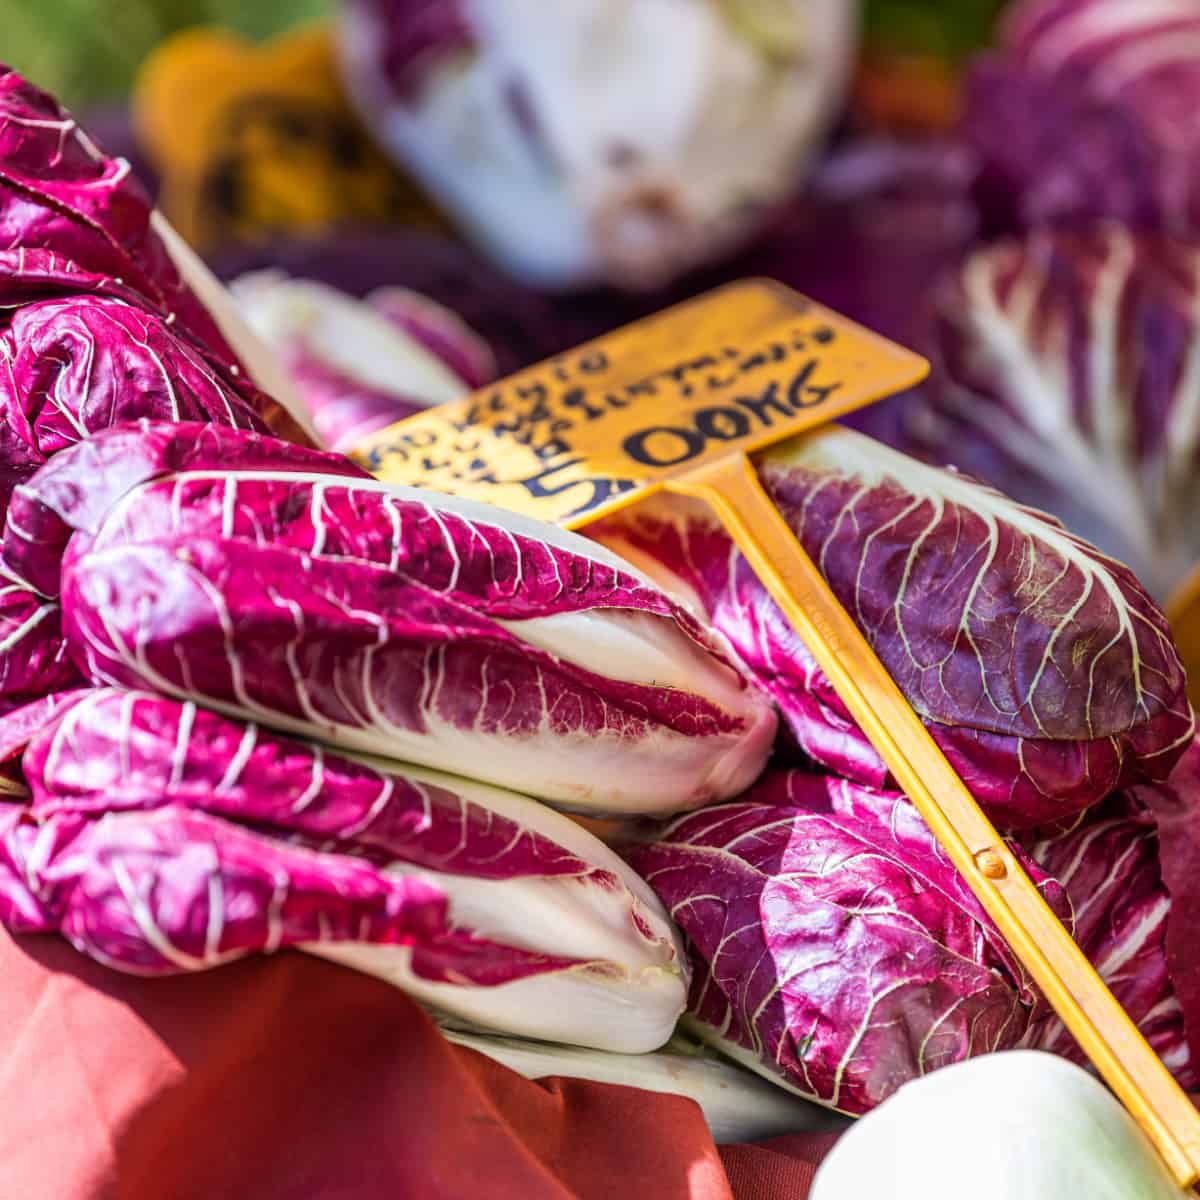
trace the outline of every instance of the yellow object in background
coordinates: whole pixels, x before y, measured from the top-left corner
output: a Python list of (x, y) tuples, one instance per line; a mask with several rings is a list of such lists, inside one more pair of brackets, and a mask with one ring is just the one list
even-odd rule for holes
[(1165, 610), (1172, 635), (1178, 647), (1187, 675), (1189, 698), (1194, 708), (1200, 711), (1200, 566), (1199, 564), (1168, 600)]
[(962, 83), (959, 70), (946, 60), (930, 55), (897, 55), (867, 54), (860, 63), (852, 92), (852, 110), (856, 123), (867, 129), (900, 135), (923, 135), (950, 132), (959, 118), (962, 102)]
[(131, 105), (136, 131), (162, 180), (159, 205), (186, 240), (201, 250), (229, 241), (255, 241), (280, 233), (317, 232), (342, 224), (399, 222), (436, 227), (442, 222), (423, 195), (376, 148), (346, 102), (338, 75), (332, 37), (325, 25), (281, 35), (258, 46), (219, 29), (192, 29), (168, 39), (146, 60), (134, 88)]

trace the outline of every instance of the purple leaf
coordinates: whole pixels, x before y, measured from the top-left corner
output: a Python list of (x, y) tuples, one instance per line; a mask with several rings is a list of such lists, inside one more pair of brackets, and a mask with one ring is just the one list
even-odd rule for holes
[(1197, 376), (1200, 252), (1192, 245), (1111, 225), (1075, 232), (1039, 231), (977, 251), (945, 285), (940, 296), (935, 381), (909, 423), (912, 442), (925, 456), (951, 462), (1009, 491), (1017, 499), (1051, 511), (1110, 554), (1130, 564), (1154, 595), (1164, 600), (1200, 557), (1200, 527), (1191, 517), (1200, 501), (1200, 386)]
[[(468, 759), (474, 775), (564, 804), (601, 811), (671, 811), (736, 794), (758, 774), (772, 743), (776, 720), (767, 700), (748, 685), (706, 629), (628, 565), (580, 537), (503, 510), (303, 467), (334, 459), (249, 434), (210, 429), (189, 449), (187, 425), (112, 431), (59, 455), (17, 497), (38, 519), (22, 520), (21, 563), (48, 591), (64, 534), (77, 527), (64, 563), (62, 598), (72, 655), (94, 682), (146, 686), (367, 752), (459, 771)], [(104, 488), (84, 489), (102, 463)]]
[[(1075, 939), (1122, 1006), (1182, 1086), (1194, 1090), (1200, 1083), (1185, 1036), (1183, 1013), (1170, 976), (1165, 941), (1172, 901), (1163, 883), (1159, 859), (1159, 840), (1154, 816), (1130, 795), (1117, 795), (1090, 812), (1067, 831), (1022, 839), (1033, 859), (1063, 886), (1075, 910)], [(1026, 1041), (1032, 1048), (1050, 1050), (1085, 1065), (1088, 1059), (1059, 1018), (1052, 1014)]]
[[(655, 840), (626, 848), (627, 858), (654, 888), (688, 939), (694, 969), (687, 1022), (698, 1034), (757, 1071), (822, 1104), (853, 1114), (867, 1112), (911, 1079), (968, 1057), (1017, 1045), (1045, 1003), (905, 796), (871, 791), (837, 778), (796, 771), (768, 776), (741, 800), (680, 817), (660, 830)], [(1034, 877), (1053, 906), (1064, 916), (1070, 914), (1060, 887), (1034, 870)]]
[[(1045, 823), (1082, 810), (1127, 783), (1165, 778), (1190, 740), (1194, 721), (1185, 695), (1183, 669), (1161, 613), (1126, 568), (1106, 558), (1053, 521), (957, 474), (930, 468), (850, 431), (833, 428), (771, 453), (760, 472), (779, 509), (945, 753), (992, 818), (1008, 829)], [(729, 640), (757, 682), (775, 698), (799, 747), (821, 765), (876, 787), (887, 782), (882, 763), (761, 584), (706, 509), (672, 500), (653, 500), (593, 528), (594, 535), (689, 599)]]
[(654, 1049), (669, 1037), (687, 992), (682, 947), (652, 892), (615, 854), (574, 822), (531, 800), (470, 781), (407, 767), (383, 769), (159, 695), (100, 689), (76, 694), (40, 724), (35, 713), (23, 724), (30, 737), (24, 760), (33, 802), (11, 829), (0, 825), (0, 918), (60, 930), (82, 950), (120, 969), (151, 972), (203, 969), (242, 954), (294, 945), (382, 977), (444, 1011), (498, 1030), (630, 1052)]

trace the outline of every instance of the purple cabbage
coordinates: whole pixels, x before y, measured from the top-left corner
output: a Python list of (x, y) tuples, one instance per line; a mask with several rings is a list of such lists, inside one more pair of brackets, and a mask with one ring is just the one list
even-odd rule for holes
[(16, 495), (3, 550), (5, 568), (51, 598), (60, 592), (70, 654), (92, 681), (153, 688), (359, 750), (470, 773), (568, 806), (613, 811), (670, 811), (737, 794), (759, 773), (772, 744), (776, 720), (768, 701), (742, 678), (706, 629), (628, 565), (580, 537), (502, 510), (361, 478), (349, 461), (239, 431), (183, 424), (111, 430), (60, 454)]
[(527, 799), (464, 780), (403, 767), (388, 772), (184, 703), (145, 693), (101, 689), (78, 692), (46, 718), (26, 720), (24, 768), (32, 794), (27, 810), (10, 814), (0, 833), (0, 918), (13, 929), (59, 931), (83, 951), (117, 968), (149, 974), (204, 969), (247, 953), (297, 946), (381, 976), (447, 1012), (508, 1031), (633, 1052), (652, 1049), (667, 1039), (685, 999), (684, 966), (674, 934), (652, 893), (620, 859), (575, 823)]
[[(1162, 615), (1127, 568), (1103, 556), (1053, 521), (957, 474), (929, 467), (851, 431), (833, 428), (775, 450), (763, 460), (760, 476), (782, 513), (949, 759), (989, 815), (1003, 828), (1031, 827), (1080, 812), (1127, 783), (1165, 778), (1190, 741), (1193, 725), (1182, 666)], [(655, 498), (588, 531), (692, 603), (731, 643), (754, 679), (775, 699), (799, 748), (824, 767), (874, 787), (887, 784), (884, 765), (758, 580), (706, 507)]]
[[(1043, 999), (910, 803), (902, 794), (872, 791), (838, 778), (793, 771), (768, 775), (742, 799), (677, 818), (651, 840), (625, 848), (627, 859), (652, 886), (687, 938), (694, 972), (685, 1026), (746, 1065), (810, 1099), (852, 1115), (869, 1111), (913, 1078), (972, 1056), (1017, 1046), (1046, 1011)], [(1060, 887), (1031, 866), (1030, 871), (1047, 901), (1069, 922), (1069, 907)]]

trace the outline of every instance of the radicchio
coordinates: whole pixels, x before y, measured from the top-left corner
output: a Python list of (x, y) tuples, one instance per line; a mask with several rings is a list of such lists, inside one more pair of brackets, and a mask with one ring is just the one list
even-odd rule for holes
[[(1046, 1010), (1038, 991), (911, 804), (902, 794), (873, 791), (834, 777), (792, 771), (768, 775), (742, 799), (675, 819), (647, 842), (626, 847), (626, 857), (651, 885), (686, 935), (694, 971), (685, 1025), (742, 1063), (810, 1099), (851, 1115), (867, 1112), (910, 1080), (968, 1057), (1016, 1046)], [(1063, 889), (1032, 867), (1031, 874), (1048, 902), (1069, 921)]]
[(935, 380), (909, 418), (910, 438), (923, 455), (957, 464), (1027, 502), (1054, 512), (1071, 528), (1131, 565), (1153, 593), (1164, 601), (1200, 556), (1200, 407), (1200, 251), (1192, 245), (1107, 224), (1088, 231), (1058, 232), (1043, 230), (976, 251), (943, 287), (940, 297)]
[(416, 293), (400, 288), (380, 289), (361, 302), (327, 285), (263, 270), (241, 277), (232, 284), (233, 295), (250, 325), (279, 356), (302, 397), (321, 444), (335, 451), (350, 452), (369, 435), (431, 405), (453, 401), (494, 378), (497, 370), (489, 348), (453, 312)]
[[(0, 65), (0, 251), (51, 255), (134, 293), (142, 305), (172, 327), (172, 333), (212, 359), (228, 386), (253, 406), (276, 432), (303, 440), (305, 432), (288, 411), (295, 403), (289, 383), (241, 320), (211, 273), (153, 208), (150, 199), (132, 175), (128, 161), (106, 155), (56, 101), (11, 70)], [(269, 397), (255, 387), (238, 356), (249, 365), (254, 381), (274, 393)]]
[(459, 771), (572, 807), (605, 811), (667, 812), (734, 795), (759, 773), (772, 744), (776, 719), (768, 701), (741, 677), (710, 633), (629, 565), (579, 536), (488, 506), (383, 483), (326, 469), (339, 459), (244, 432), (182, 424), (110, 431), (59, 455), (17, 494), (4, 553), (7, 568), (48, 595), (57, 595), (62, 551), (61, 592), (67, 636), (75, 662), (96, 682), (150, 687), (353, 749)]
[[(1162, 615), (1131, 574), (1048, 518), (956, 473), (931, 468), (854, 432), (834, 427), (778, 448), (763, 460), (759, 475), (785, 518), (979, 803), (1002, 827), (1021, 828), (1056, 820), (1086, 808), (1129, 781), (1165, 778), (1191, 738), (1193, 723), (1181, 664)], [(817, 763), (874, 787), (886, 784), (885, 767), (768, 593), (706, 507), (670, 499), (653, 499), (588, 531), (689, 600), (729, 639), (756, 681), (775, 698), (800, 748)]]
[(966, 92), (965, 134), (987, 164), (988, 183), (984, 195), (1004, 225), (1073, 224), (1096, 217), (1115, 218), (1131, 226), (1187, 236), (1200, 231), (1200, 136), (1196, 99), (1200, 86), (1200, 12), (1190, 0), (1024, 0), (1014, 6), (1002, 28), (1002, 49), (975, 66)]
[[(247, 953), (297, 946), (384, 978), (444, 1012), (501, 1031), (627, 1052), (653, 1050), (668, 1038), (683, 1004), (686, 982), (681, 946), (652, 892), (618, 857), (578, 825), (533, 801), (468, 781), (410, 768), (380, 769), (172, 699), (101, 688), (81, 693), (33, 733), (23, 762), (33, 797), (28, 810), (0, 830), (0, 916), (15, 929), (58, 929), (83, 951), (119, 969), (150, 973), (205, 969)], [(32, 902), (17, 883), (27, 879)]]
[[(1072, 829), (1023, 840), (1032, 858), (1062, 885), (1072, 903), (1075, 919), (1074, 937), (1109, 989), (1183, 1087), (1194, 1090), (1200, 1083), (1185, 1034), (1183, 1011), (1173, 986), (1167, 960), (1166, 936), (1171, 900), (1161, 876), (1156, 819), (1130, 793), (1115, 796), (1087, 814)], [(1088, 1060), (1060, 1019), (1053, 1015), (1029, 1037), (1027, 1045), (1054, 1052), (1085, 1065)]]
[(165, 313), (175, 313), (182, 327), (230, 364), (237, 361), (213, 319), (193, 293), (151, 223), (152, 203), (124, 159), (107, 157), (58, 102), (11, 70), (0, 66), (0, 249), (42, 248), (72, 260), (88, 270), (125, 282)]
[(158, 316), (118, 299), (80, 295), (31, 303), (17, 310), (0, 336), (0, 354), (6, 367), (0, 378), (0, 459), (6, 471), (31, 473), (54, 453), (102, 429), (137, 419), (211, 421), (234, 428), (266, 431), (266, 426), (198, 348), (176, 336)]
[(799, 171), (828, 129), (847, 83), (857, 31), (855, 7), (840, 0), (780, 0), (769, 5), (721, 0), (649, 5), (638, 0), (578, 0), (561, 6), (526, 0), (430, 4), (387, 0), (346, 0), (339, 25), (343, 77), (352, 99), (384, 148), (405, 164), (457, 219), (467, 234), (509, 272), (543, 286), (575, 287), (604, 282), (632, 289), (657, 286), (740, 244), (796, 186)]
[(34, 699), (62, 690), (82, 680), (68, 654), (61, 628), (61, 614), (58, 604), (0, 576), (0, 713)]

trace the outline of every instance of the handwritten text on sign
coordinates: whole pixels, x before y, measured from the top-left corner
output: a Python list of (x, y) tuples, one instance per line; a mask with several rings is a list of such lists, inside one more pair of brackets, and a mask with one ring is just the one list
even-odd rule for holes
[(574, 526), (630, 501), (640, 491), (732, 450), (752, 451), (826, 422), (918, 381), (926, 371), (924, 360), (776, 284), (750, 281), (730, 286), (633, 325), (480, 390), (463, 401), (435, 408), (381, 431), (355, 450), (354, 457), (381, 479), (464, 495)]

